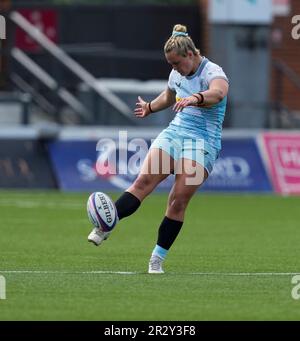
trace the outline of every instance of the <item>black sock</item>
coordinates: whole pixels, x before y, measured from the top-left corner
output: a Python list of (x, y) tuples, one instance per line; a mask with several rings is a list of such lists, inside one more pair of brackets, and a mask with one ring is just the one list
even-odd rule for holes
[(181, 228), (183, 224), (183, 222), (174, 220), (169, 218), (165, 216), (159, 228), (158, 235), (157, 245), (167, 250), (171, 247), (180, 231)]
[(125, 217), (129, 216), (135, 212), (137, 210), (141, 203), (141, 201), (136, 197), (132, 194), (128, 192), (124, 192), (120, 197), (115, 203), (115, 204), (117, 211), (118, 216), (120, 220)]

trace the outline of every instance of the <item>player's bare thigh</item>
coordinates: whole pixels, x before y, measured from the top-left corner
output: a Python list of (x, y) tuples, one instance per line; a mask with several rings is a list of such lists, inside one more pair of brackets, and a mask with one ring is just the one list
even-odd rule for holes
[(151, 148), (148, 153), (144, 161), (139, 174), (137, 178), (131, 186), (126, 190), (138, 198), (142, 201), (147, 195), (153, 191), (158, 184), (174, 172), (174, 161), (172, 157), (167, 153), (157, 148)]
[(205, 168), (194, 160), (184, 159), (180, 159), (176, 164), (175, 169), (176, 173), (175, 181), (169, 195), (167, 208), (166, 212), (166, 216), (173, 220), (183, 221), (184, 217), (185, 211), (190, 200), (199, 187), (204, 183), (208, 176), (208, 174)]

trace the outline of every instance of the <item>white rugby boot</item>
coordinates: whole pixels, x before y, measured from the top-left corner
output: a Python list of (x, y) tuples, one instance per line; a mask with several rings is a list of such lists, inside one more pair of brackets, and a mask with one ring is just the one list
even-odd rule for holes
[(110, 231), (108, 232), (103, 231), (101, 228), (93, 228), (93, 229), (89, 235), (88, 236), (88, 241), (93, 243), (95, 246), (99, 246), (102, 242), (108, 238), (111, 232)]
[(149, 264), (148, 273), (151, 274), (163, 274), (164, 272), (162, 268), (163, 259), (161, 258), (157, 255), (152, 255), (150, 259)]

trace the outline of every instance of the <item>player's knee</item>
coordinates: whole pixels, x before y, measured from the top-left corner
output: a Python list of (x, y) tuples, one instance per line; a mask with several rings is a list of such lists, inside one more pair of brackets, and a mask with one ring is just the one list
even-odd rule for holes
[(149, 189), (152, 185), (152, 180), (150, 176), (144, 175), (140, 175), (142, 176), (138, 176), (138, 177), (135, 181), (133, 185), (135, 189), (139, 191), (143, 191)]
[(175, 213), (184, 212), (188, 204), (189, 200), (190, 199), (186, 196), (182, 195), (176, 195), (174, 196), (173, 196), (172, 200), (170, 200), (168, 209), (173, 212)]

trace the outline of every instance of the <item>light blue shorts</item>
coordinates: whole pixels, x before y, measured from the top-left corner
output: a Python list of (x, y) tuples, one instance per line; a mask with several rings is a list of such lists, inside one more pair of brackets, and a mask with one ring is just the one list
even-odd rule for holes
[(177, 131), (170, 128), (167, 128), (161, 132), (153, 142), (150, 148), (157, 148), (162, 150), (169, 154), (175, 161), (184, 158), (196, 161), (198, 163), (204, 167), (209, 174), (211, 173), (214, 164), (219, 155), (219, 151), (209, 146), (207, 142), (203, 139), (199, 138), (199, 139), (191, 138), (184, 136), (180, 135)]

